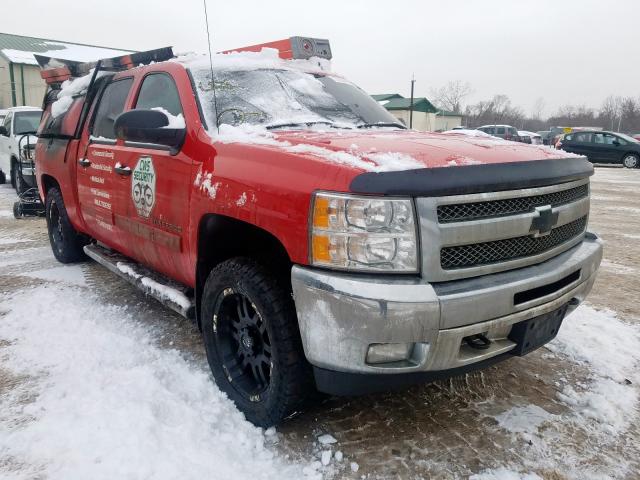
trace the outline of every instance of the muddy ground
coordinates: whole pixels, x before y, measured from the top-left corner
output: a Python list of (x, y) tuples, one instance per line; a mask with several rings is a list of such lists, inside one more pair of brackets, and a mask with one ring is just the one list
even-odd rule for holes
[[(604, 434), (588, 421), (566, 421), (546, 426), (544, 432), (524, 434), (500, 428), (495, 415), (514, 407), (535, 405), (558, 417), (570, 413), (566, 403), (559, 401), (559, 394), (565, 384), (585, 382), (589, 374), (587, 366), (567, 361), (545, 347), (524, 358), (514, 358), (484, 371), (395, 393), (355, 398), (328, 398), (289, 420), (279, 428), (277, 451), (312, 458), (319, 448), (315, 440), (319, 433), (331, 433), (347, 460), (328, 473), (339, 478), (465, 478), (484, 470), (504, 467), (521, 472), (533, 472), (545, 479), (579, 478), (582, 470), (605, 477), (640, 478), (640, 433), (636, 422), (613, 435)], [(617, 168), (598, 168), (592, 184), (592, 209), (590, 228), (605, 240), (605, 259), (589, 301), (594, 308), (615, 310), (623, 321), (640, 324), (640, 309), (636, 296), (640, 267), (640, 172)], [(10, 214), (13, 194), (7, 185), (0, 187), (0, 296), (49, 281), (29, 273), (59, 266), (50, 252), (44, 219), (38, 218), (15, 221)], [(96, 264), (88, 262), (83, 268), (89, 289), (109, 303), (128, 306), (138, 319), (160, 332), (156, 341), (163, 347), (177, 349), (195, 365), (205, 365), (204, 350), (196, 328)], [(22, 381), (0, 366), (0, 405), (3, 394)], [(358, 471), (352, 471), (349, 462), (358, 462)], [(622, 460), (626, 465), (624, 472), (617, 469)]]

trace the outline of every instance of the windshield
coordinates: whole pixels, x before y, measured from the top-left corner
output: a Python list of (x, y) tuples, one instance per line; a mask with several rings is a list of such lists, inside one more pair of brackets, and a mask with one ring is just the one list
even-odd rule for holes
[(27, 112), (16, 112), (14, 122), (14, 135), (20, 135), (26, 133), (33, 132), (37, 132), (41, 117), (41, 111), (29, 111)]
[[(356, 86), (340, 78), (291, 70), (267, 69), (234, 71), (217, 71), (215, 82), (218, 123), (236, 126), (245, 123), (274, 128), (310, 125), (315, 123), (347, 128), (367, 125), (384, 124), (397, 124), (401, 127), (398, 120), (389, 113), (365, 92)], [(214, 100), (211, 85), (211, 72), (205, 70), (193, 71), (195, 81), (209, 125), (216, 125)]]
[(635, 143), (640, 143), (638, 140), (628, 135), (620, 133), (615, 134), (617, 135), (628, 142)]

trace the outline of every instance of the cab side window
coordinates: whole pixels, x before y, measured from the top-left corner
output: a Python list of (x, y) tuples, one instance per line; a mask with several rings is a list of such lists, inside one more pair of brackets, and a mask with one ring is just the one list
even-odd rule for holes
[(135, 109), (146, 109), (161, 108), (167, 111), (172, 115), (177, 116), (183, 113), (177, 88), (172, 78), (168, 74), (160, 73), (155, 74), (151, 74), (144, 78), (138, 97), (136, 104)]
[(107, 85), (101, 97), (95, 116), (92, 131), (92, 135), (96, 137), (103, 137), (109, 139), (116, 139), (114, 127), (116, 118), (124, 111), (125, 103), (133, 83), (133, 78), (124, 78), (126, 79), (117, 80)]

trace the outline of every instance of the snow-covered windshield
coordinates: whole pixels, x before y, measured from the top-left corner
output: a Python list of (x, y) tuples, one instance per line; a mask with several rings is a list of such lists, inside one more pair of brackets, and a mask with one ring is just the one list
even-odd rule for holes
[[(397, 120), (365, 92), (356, 86), (340, 78), (319, 74), (313, 74), (297, 70), (275, 69), (256, 69), (252, 70), (221, 70), (215, 72), (215, 83), (217, 111), (217, 123), (237, 126), (244, 123), (274, 128), (318, 124), (328, 124), (333, 126), (350, 128), (367, 125), (383, 125), (400, 124)], [(216, 106), (214, 102), (210, 70), (203, 69), (192, 72), (205, 114), (210, 125), (216, 125)]]

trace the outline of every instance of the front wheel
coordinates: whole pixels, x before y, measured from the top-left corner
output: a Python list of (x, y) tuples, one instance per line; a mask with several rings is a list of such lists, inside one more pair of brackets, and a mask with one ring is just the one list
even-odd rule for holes
[(629, 168), (638, 168), (640, 165), (640, 159), (638, 155), (634, 154), (628, 154), (623, 157), (623, 162), (624, 167)]
[(265, 268), (248, 258), (235, 258), (222, 263), (212, 270), (205, 284), (202, 301), (202, 329), (209, 364), (218, 387), (227, 394), (250, 422), (262, 427), (268, 427), (278, 423), (293, 412), (312, 391), (310, 371), (302, 350), (294, 305), (291, 297)]
[(50, 242), (54, 255), (59, 262), (64, 263), (70, 263), (77, 262), (84, 259), (85, 255), (83, 249), (87, 242), (85, 237), (75, 230), (68, 217), (61, 193), (58, 188), (54, 187), (47, 192), (45, 206), (45, 213)]

